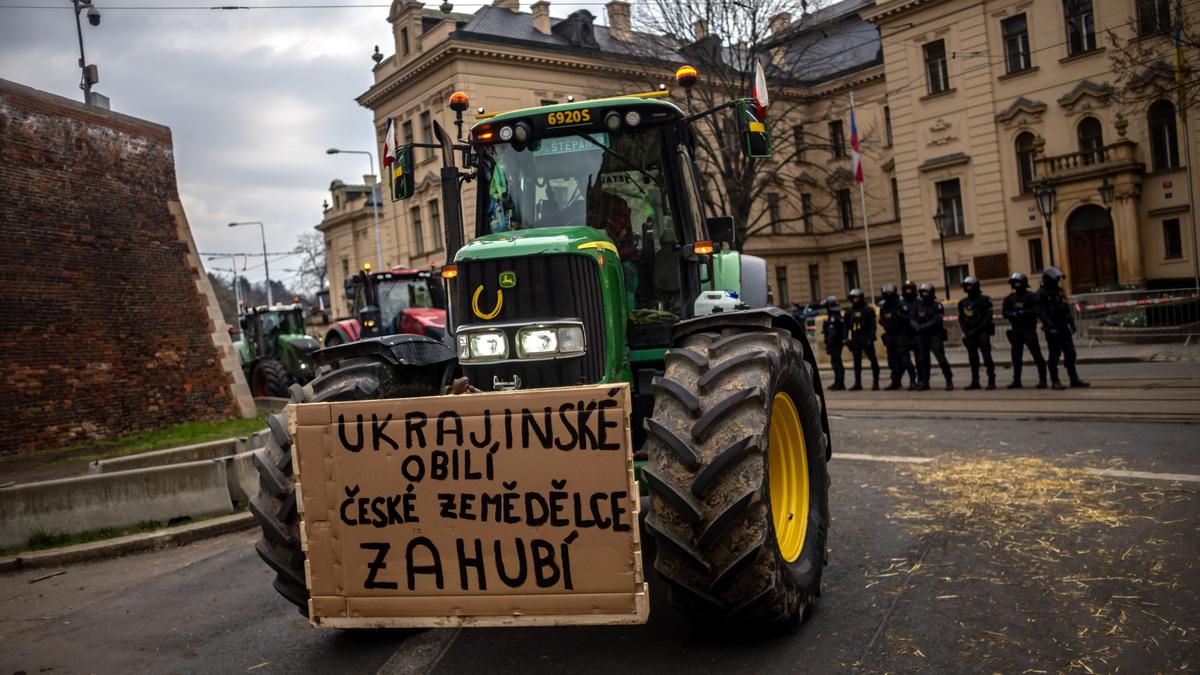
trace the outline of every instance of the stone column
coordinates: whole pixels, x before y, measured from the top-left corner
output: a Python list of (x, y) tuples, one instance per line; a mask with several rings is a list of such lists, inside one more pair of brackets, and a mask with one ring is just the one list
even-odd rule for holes
[(1138, 188), (1128, 177), (1123, 180), (1119, 178), (1117, 182), (1117, 189), (1112, 210), (1113, 226), (1117, 259), (1118, 281), (1122, 284), (1142, 284), (1144, 280), (1143, 260), (1141, 246), (1138, 201), (1139, 193)]

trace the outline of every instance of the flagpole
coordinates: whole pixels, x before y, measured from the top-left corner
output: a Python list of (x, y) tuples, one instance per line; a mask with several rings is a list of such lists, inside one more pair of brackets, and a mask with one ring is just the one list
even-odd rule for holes
[[(869, 225), (865, 200), (865, 181), (859, 181), (860, 193), (860, 202), (861, 206), (864, 230), (864, 235), (868, 268), (868, 275), (870, 286), (870, 293), (867, 297), (871, 298), (874, 303), (878, 289), (875, 285), (873, 274), (873, 264), (870, 245)], [(850, 93), (850, 104), (853, 112), (855, 105), (853, 90)], [(860, 151), (859, 166), (861, 172), (861, 153)]]

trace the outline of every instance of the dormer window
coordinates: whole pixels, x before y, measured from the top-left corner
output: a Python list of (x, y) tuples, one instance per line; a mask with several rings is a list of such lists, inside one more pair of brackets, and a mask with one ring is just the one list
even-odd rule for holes
[(410, 52), (410, 45), (408, 28), (406, 27), (400, 29), (400, 43), (401, 55), (404, 57), (408, 56)]

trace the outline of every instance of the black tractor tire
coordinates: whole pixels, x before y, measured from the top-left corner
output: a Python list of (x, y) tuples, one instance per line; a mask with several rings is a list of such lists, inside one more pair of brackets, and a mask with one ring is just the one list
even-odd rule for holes
[[(304, 554), (301, 547), (299, 528), (300, 519), (296, 501), (296, 485), (292, 457), (292, 440), (288, 424), (287, 409), (267, 417), (269, 433), (264, 447), (251, 458), (260, 476), (260, 493), (250, 502), (250, 510), (263, 531), (256, 545), (256, 552), (275, 572), (274, 588), (286, 599), (296, 605), (304, 616), (308, 616), (308, 591), (304, 569)], [(379, 357), (356, 357), (342, 361), (339, 367), (320, 376), (306, 386), (292, 385), (289, 395), (292, 403), (347, 401), (426, 396), (440, 393), (441, 369), (426, 368), (408, 373)]]
[(254, 397), (288, 397), (288, 389), (292, 379), (281, 361), (274, 359), (262, 359), (255, 366), (252, 372), (252, 388)]
[[(804, 346), (785, 330), (740, 326), (686, 336), (666, 354), (665, 374), (653, 380), (654, 412), (646, 424), (649, 437), (648, 462), (641, 470), (642, 483), (650, 492), (650, 508), (644, 524), (656, 545), (654, 571), (668, 585), (671, 604), (697, 622), (745, 628), (794, 623), (804, 617), (819, 595), (829, 526), (827, 454), (828, 440), (821, 423), (822, 398), (816, 393), (813, 368), (803, 360)], [(807, 527), (793, 536), (803, 543), (795, 560), (787, 561), (776, 538), (771, 502), (769, 433), (775, 396), (786, 393), (795, 405), (808, 473)]]

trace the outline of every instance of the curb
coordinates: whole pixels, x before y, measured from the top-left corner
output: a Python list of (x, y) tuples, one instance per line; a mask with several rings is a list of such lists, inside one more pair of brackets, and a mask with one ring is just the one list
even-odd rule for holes
[(130, 535), (102, 541), (34, 552), (14, 557), (0, 559), (0, 573), (10, 573), (24, 570), (85, 562), (186, 544), (202, 539), (251, 529), (256, 525), (252, 514), (247, 511), (224, 516), (201, 522), (168, 528), (160, 531)]

